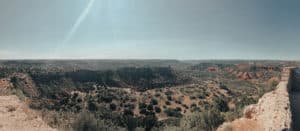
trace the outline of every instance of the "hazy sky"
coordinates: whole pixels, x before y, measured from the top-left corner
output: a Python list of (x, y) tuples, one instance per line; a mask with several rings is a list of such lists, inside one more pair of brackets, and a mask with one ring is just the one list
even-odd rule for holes
[(153, 59), (157, 58), (170, 59), (300, 59), (300, 0), (0, 0), (0, 58), (4, 59), (19, 58), (97, 58), (101, 59), (120, 58), (144, 58)]

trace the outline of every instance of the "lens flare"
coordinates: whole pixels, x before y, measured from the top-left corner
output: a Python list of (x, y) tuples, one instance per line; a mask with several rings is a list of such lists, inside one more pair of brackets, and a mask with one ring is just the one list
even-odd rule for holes
[(85, 19), (89, 13), (90, 11), (90, 10), (94, 4), (95, 0), (89, 0), (89, 2), (85, 9), (83, 11), (77, 19), (71, 29), (67, 34), (60, 45), (56, 48), (53, 56), (55, 57), (59, 57), (59, 49), (63, 49), (66, 44), (68, 44), (71, 39), (76, 32), (78, 28), (79, 28), (81, 24)]
[(93, 5), (95, 1), (96, 0), (90, 0), (86, 8), (85, 9), (80, 15), (74, 24), (71, 29), (66, 36), (63, 41), (62, 44), (63, 45), (67, 44), (76, 32), (78, 28), (85, 19), (89, 13), (91, 8)]
[(74, 32), (75, 34), (78, 28), (85, 19), (88, 14), (89, 14), (90, 10), (93, 5), (95, 1), (96, 0), (90, 0), (86, 8), (85, 9), (80, 15), (73, 26), (72, 27), (70, 31), (68, 33), (63, 41), (63, 45), (68, 43), (74, 34)]

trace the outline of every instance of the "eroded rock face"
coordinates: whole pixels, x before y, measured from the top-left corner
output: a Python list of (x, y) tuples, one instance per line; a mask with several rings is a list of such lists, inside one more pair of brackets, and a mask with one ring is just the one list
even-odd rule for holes
[(291, 110), (290, 106), (288, 81), (289, 79), (287, 74), (290, 74), (290, 69), (284, 69), (282, 76), (283, 76), (281, 81), (277, 87), (277, 89), (271, 92), (267, 93), (260, 99), (258, 103), (253, 105), (247, 106), (244, 110), (244, 114), (243, 118), (241, 118), (229, 123), (225, 123), (219, 127), (218, 131), (274, 131), (287, 131), (291, 130), (292, 118)]

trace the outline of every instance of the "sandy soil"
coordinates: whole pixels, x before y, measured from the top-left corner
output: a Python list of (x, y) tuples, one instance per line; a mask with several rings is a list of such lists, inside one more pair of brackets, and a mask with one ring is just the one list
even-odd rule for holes
[(56, 131), (56, 130), (49, 127), (34, 111), (28, 108), (24, 103), (19, 100), (17, 96), (0, 96), (0, 131)]
[(219, 131), (265, 131), (262, 125), (260, 125), (260, 123), (254, 120), (244, 118), (237, 120), (232, 122), (232, 123), (229, 124), (229, 122), (226, 126), (226, 124), (223, 125), (223, 129), (219, 129)]

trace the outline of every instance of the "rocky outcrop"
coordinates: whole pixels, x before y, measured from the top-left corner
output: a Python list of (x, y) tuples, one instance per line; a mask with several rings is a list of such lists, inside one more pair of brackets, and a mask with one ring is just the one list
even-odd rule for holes
[(283, 70), (281, 82), (278, 84), (277, 89), (271, 92), (267, 93), (260, 99), (258, 103), (253, 105), (247, 106), (244, 110), (244, 114), (243, 118), (241, 118), (229, 123), (225, 123), (219, 127), (218, 131), (255, 131), (289, 131), (293, 129), (291, 129), (292, 121), (292, 117), (289, 96), (289, 90), (290, 72), (291, 68), (286, 68)]

